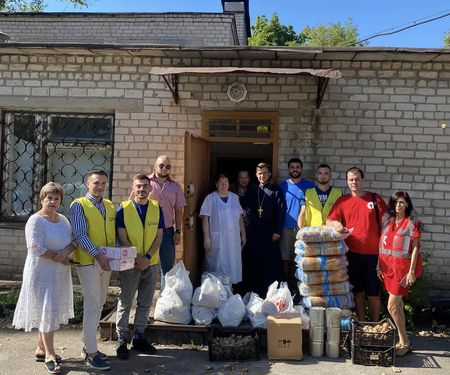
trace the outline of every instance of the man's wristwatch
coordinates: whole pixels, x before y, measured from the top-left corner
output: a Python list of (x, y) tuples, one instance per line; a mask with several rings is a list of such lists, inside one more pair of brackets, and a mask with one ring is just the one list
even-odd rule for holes
[(146, 258), (149, 260), (150, 260), (152, 256), (148, 253), (147, 253), (143, 256)]
[(181, 230), (180, 229), (176, 229), (175, 232), (177, 234), (181, 234)]

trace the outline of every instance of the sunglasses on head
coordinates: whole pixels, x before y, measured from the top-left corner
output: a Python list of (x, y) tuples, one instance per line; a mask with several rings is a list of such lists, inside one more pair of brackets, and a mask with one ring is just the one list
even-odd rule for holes
[(169, 164), (160, 164), (157, 166), (161, 169), (162, 169), (166, 168), (164, 169), (169, 170), (171, 169), (171, 165)]

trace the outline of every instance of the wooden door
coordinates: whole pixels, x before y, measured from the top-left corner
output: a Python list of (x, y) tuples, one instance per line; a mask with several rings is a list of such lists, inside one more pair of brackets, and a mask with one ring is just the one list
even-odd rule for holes
[(183, 260), (186, 267), (190, 272), (190, 277), (194, 287), (199, 286), (202, 270), (202, 262), (204, 257), (202, 227), (199, 213), (202, 202), (208, 193), (210, 176), (210, 142), (205, 139), (187, 132), (185, 134), (185, 180), (184, 180), (187, 204), (184, 211), (184, 223)]

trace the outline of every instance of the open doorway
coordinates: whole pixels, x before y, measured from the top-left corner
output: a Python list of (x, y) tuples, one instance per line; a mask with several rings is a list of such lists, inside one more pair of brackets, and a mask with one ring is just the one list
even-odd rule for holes
[[(217, 173), (224, 173), (228, 175), (230, 179), (230, 183), (236, 182), (237, 176), (239, 170), (248, 170), (251, 179), (251, 183), (256, 183), (255, 169), (257, 164), (261, 162), (266, 162), (272, 165), (273, 145), (269, 144), (239, 143), (235, 142), (211, 142), (210, 167), (210, 176), (212, 180)], [(215, 189), (212, 185), (210, 189)]]

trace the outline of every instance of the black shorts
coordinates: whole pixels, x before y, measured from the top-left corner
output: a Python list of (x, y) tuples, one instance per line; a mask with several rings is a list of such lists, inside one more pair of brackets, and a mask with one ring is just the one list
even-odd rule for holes
[(380, 292), (380, 282), (377, 276), (376, 268), (378, 260), (378, 255), (368, 255), (350, 252), (347, 252), (347, 258), (349, 263), (348, 268), (349, 280), (353, 287), (353, 293), (365, 292), (366, 296), (379, 296)]

